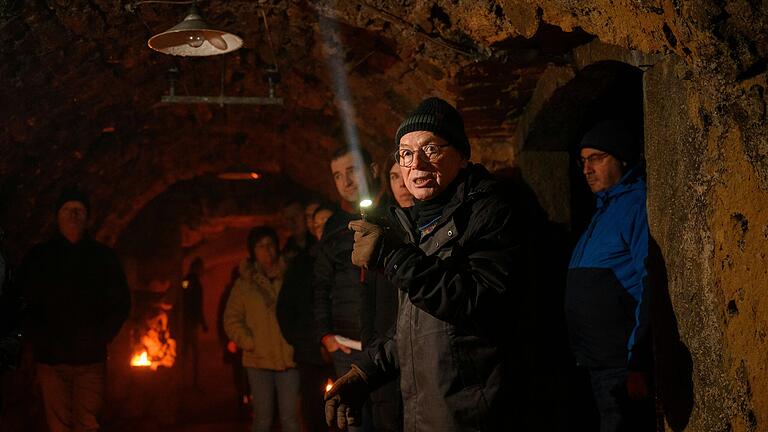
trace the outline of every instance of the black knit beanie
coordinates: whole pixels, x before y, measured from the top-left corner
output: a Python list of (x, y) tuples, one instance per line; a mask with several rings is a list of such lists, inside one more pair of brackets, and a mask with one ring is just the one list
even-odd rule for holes
[(431, 97), (421, 102), (415, 110), (410, 113), (398, 128), (395, 138), (395, 146), (399, 147), (401, 138), (408, 133), (418, 131), (430, 131), (444, 139), (467, 159), (471, 157), (471, 148), (465, 132), (463, 120), (459, 112), (450, 104), (444, 100), (436, 97)]
[(56, 202), (56, 206), (55, 208), (56, 212), (67, 202), (72, 201), (76, 201), (81, 203), (85, 206), (87, 210), (90, 210), (90, 204), (88, 196), (86, 193), (79, 189), (74, 187), (66, 187), (61, 193), (59, 197)]
[(642, 149), (642, 142), (629, 123), (622, 120), (608, 120), (599, 123), (587, 132), (582, 139), (578, 149), (591, 148), (606, 152), (629, 165), (633, 165), (641, 159)]

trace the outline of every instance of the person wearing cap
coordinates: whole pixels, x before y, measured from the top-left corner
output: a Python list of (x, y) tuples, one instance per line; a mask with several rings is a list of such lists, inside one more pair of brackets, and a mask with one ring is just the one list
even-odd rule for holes
[(648, 225), (646, 211), (646, 190), (640, 140), (628, 123), (616, 119), (599, 123), (587, 132), (581, 141), (578, 161), (587, 182), (597, 201), (597, 209), (589, 225), (574, 249), (569, 266), (565, 302), (566, 319), (571, 349), (578, 364), (589, 372), (594, 397), (600, 416), (601, 432), (626, 431), (654, 431), (654, 410), (650, 387), (651, 352), (649, 334), (647, 291), (644, 287), (646, 276), (645, 262), (648, 252)]
[[(384, 339), (366, 351), (367, 355), (338, 380), (326, 396), (326, 420), (342, 429), (358, 421), (360, 400), (384, 383), (399, 377), (404, 406), (404, 431), (490, 431), (511, 430), (513, 379), (511, 360), (513, 338), (509, 333), (515, 316), (513, 294), (527, 288), (523, 259), (525, 239), (525, 210), (512, 205), (485, 167), (470, 162), (471, 150), (460, 113), (447, 102), (438, 98), (430, 98), (423, 101), (401, 124), (395, 136), (396, 158), (407, 188), (415, 198), (415, 205), (409, 209), (391, 208), (398, 229), (363, 221), (352, 221), (348, 226), (356, 233), (351, 261), (370, 272), (381, 271), (398, 290), (399, 307), (396, 325)], [(407, 240), (393, 233), (401, 229), (406, 233)]]
[(52, 238), (33, 247), (26, 255), (17, 273), (17, 281), (28, 302), (29, 321), (28, 336), (31, 342), (48, 425), (51, 432), (78, 431), (95, 431), (99, 429), (99, 415), (104, 405), (105, 387), (105, 366), (108, 344), (117, 334), (129, 314), (131, 301), (129, 289), (120, 262), (112, 249), (90, 237), (86, 231), (89, 208), (88, 198), (81, 190), (67, 188), (56, 203), (57, 230)]

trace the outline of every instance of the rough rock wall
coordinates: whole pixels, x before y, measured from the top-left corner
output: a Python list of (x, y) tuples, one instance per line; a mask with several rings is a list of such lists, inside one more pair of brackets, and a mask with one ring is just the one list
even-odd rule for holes
[[(85, 0), (32, 2), (0, 1), (0, 74), (3, 78), (0, 138), (4, 157), (0, 163), (0, 198), (15, 205), (0, 209), (0, 221), (7, 225), (23, 219), (40, 228), (50, 216), (41, 209), (55, 198), (58, 186), (77, 177), (97, 189), (95, 201), (106, 203), (96, 222), (105, 240), (112, 241), (142, 206), (170, 185), (199, 173), (219, 170), (225, 165), (209, 158), (219, 142), (227, 154), (239, 154), (232, 161), (256, 158), (243, 155), (243, 146), (254, 147), (280, 169), (296, 173), (294, 180), (310, 184), (325, 171), (307, 168), (305, 155), (318, 156), (344, 138), (335, 119), (339, 111), (325, 61), (327, 54), (339, 56), (347, 70), (357, 112), (354, 122), (367, 142), (383, 155), (396, 122), (423, 96), (435, 93), (460, 102), (456, 82), (462, 68), (475, 62), (526, 62), (525, 49), (504, 49), (505, 41), (518, 36), (533, 37), (546, 22), (568, 31), (579, 28), (605, 42), (649, 52), (674, 51), (691, 66), (727, 80), (748, 79), (766, 68), (766, 4), (743, 0), (684, 2), (677, 0), (548, 0), (408, 1), (268, 0), (261, 2), (211, 2), (202, 6), (209, 21), (243, 35), (247, 46), (228, 58), (182, 62), (146, 49), (146, 37), (175, 23), (182, 9), (167, 5), (143, 4), (128, 12), (129, 1)], [(166, 73), (171, 66), (180, 67), (189, 94), (216, 94), (223, 66), (226, 92), (231, 95), (260, 95), (266, 91), (258, 74), (278, 60), (281, 67), (286, 107), (277, 115), (271, 109), (237, 110), (166, 108), (153, 106), (167, 89)], [(487, 151), (478, 153), (492, 165), (513, 164), (513, 158), (492, 140), (477, 140)], [(341, 44), (328, 51), (322, 36), (323, 19), (339, 22)], [(524, 103), (532, 86), (524, 78), (518, 100), (511, 89), (510, 107)], [(276, 50), (270, 50), (258, 7), (264, 7)], [(37, 230), (10, 235), (21, 244), (37, 236)], [(286, 130), (295, 135), (287, 137), (295, 145), (283, 150), (284, 139), (272, 138)], [(198, 143), (199, 127), (217, 131), (205, 138), (212, 143)], [(177, 159), (186, 159), (189, 169), (181, 171)], [(711, 78), (701, 83), (718, 87), (721, 82)], [(294, 124), (303, 124), (302, 132), (290, 130)], [(545, 40), (543, 45), (556, 46), (559, 41)], [(331, 193), (329, 181), (319, 187)], [(142, 178), (134, 183), (124, 180), (132, 176)], [(114, 192), (98, 185), (116, 185)]]
[[(716, 89), (705, 86), (691, 69), (674, 58), (668, 58), (646, 72), (646, 145), (649, 173), (649, 217), (652, 235), (658, 243), (666, 268), (669, 297), (677, 317), (681, 339), (690, 351), (693, 362), (693, 409), (688, 423), (679, 409), (680, 389), (661, 386), (666, 406), (673, 416), (669, 424), (677, 430), (704, 431), (760, 431), (768, 426), (768, 345), (766, 341), (768, 305), (763, 292), (768, 280), (766, 251), (768, 246), (768, 187), (764, 162), (766, 141), (763, 90), (766, 80), (765, 74), (730, 87)], [(679, 363), (662, 348), (659, 356), (661, 376), (667, 378), (685, 372), (674, 367)], [(655, 334), (665, 333), (666, 328), (657, 328)]]

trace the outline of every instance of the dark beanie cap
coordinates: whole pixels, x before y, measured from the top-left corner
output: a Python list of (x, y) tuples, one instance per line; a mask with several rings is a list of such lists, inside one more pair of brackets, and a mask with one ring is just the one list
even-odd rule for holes
[(56, 206), (55, 210), (57, 211), (67, 202), (72, 201), (76, 201), (81, 202), (85, 206), (87, 210), (90, 210), (90, 204), (88, 196), (86, 193), (79, 189), (74, 187), (68, 187), (63, 190), (56, 202)]
[(471, 148), (465, 132), (463, 119), (458, 111), (450, 104), (444, 100), (436, 97), (431, 97), (421, 102), (415, 110), (410, 113), (400, 125), (395, 135), (395, 146), (399, 147), (401, 138), (408, 133), (418, 131), (430, 131), (444, 139), (467, 159), (471, 157)]
[(591, 148), (607, 152), (621, 161), (626, 163), (632, 165), (640, 160), (642, 151), (642, 142), (634, 132), (630, 124), (621, 120), (608, 120), (599, 123), (587, 132), (582, 139), (578, 149)]

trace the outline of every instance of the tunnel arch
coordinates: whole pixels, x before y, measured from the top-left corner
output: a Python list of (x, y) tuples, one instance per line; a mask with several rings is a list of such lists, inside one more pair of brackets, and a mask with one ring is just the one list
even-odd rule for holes
[(595, 62), (584, 65), (578, 69), (566, 68), (551, 69), (543, 74), (537, 90), (541, 89), (525, 114), (526, 120), (520, 127), (520, 147), (518, 151), (519, 166), (552, 220), (568, 226), (572, 233), (579, 233), (588, 223), (594, 208), (594, 199), (573, 162), (580, 139), (592, 126), (602, 120), (620, 118), (628, 121), (642, 137), (643, 125), (643, 71), (640, 67), (617, 60), (598, 56)]
[[(258, 180), (223, 180), (211, 172), (171, 184), (139, 210), (120, 233), (115, 243), (115, 249), (121, 259), (134, 299), (132, 315), (120, 335), (111, 344), (112, 354), (109, 361), (113, 371), (112, 383), (130, 383), (134, 378), (124, 365), (136, 344), (136, 335), (142, 333), (143, 318), (161, 302), (167, 315), (169, 334), (176, 342), (176, 366), (166, 370), (163, 380), (190, 386), (190, 357), (183, 350), (185, 338), (183, 288), (182, 281), (194, 257), (201, 256), (205, 264), (202, 276), (203, 288), (203, 310), (209, 331), (200, 335), (201, 365), (206, 376), (227, 377), (226, 365), (219, 361), (218, 319), (219, 307), (233, 268), (244, 258), (247, 233), (255, 225), (274, 226), (284, 239), (288, 234), (280, 214), (283, 206), (292, 200), (304, 200), (321, 196), (282, 173), (266, 173)], [(236, 415), (227, 401), (233, 389), (214, 391), (210, 379), (202, 379), (200, 386), (214, 393), (209, 402), (221, 407), (217, 418), (232, 418)], [(178, 412), (182, 396), (170, 391), (160, 405), (172, 413)], [(111, 397), (129, 404), (137, 402), (130, 392), (113, 391)]]
[[(532, 123), (528, 125), (528, 130), (523, 149), (535, 151), (571, 151), (575, 142), (593, 125), (601, 119), (614, 118), (627, 118), (642, 122), (642, 70), (629, 64), (611, 60), (605, 60), (588, 65), (577, 72), (573, 79), (557, 89), (537, 113)], [(629, 84), (629, 88), (624, 87)]]
[(135, 286), (144, 288), (151, 280), (164, 277), (172, 267), (181, 268), (181, 262), (169, 263), (185, 255), (186, 251), (230, 228), (246, 228), (260, 223), (275, 225), (278, 230), (283, 230), (279, 215), (281, 207), (292, 199), (304, 200), (310, 197), (319, 196), (317, 192), (295, 182), (285, 175), (265, 173), (257, 180), (223, 180), (212, 174), (206, 174), (174, 183), (156, 196), (135, 215), (116, 239), (116, 249), (124, 260), (142, 262), (140, 274), (135, 275)]

